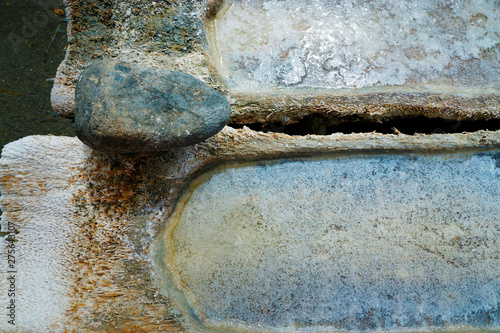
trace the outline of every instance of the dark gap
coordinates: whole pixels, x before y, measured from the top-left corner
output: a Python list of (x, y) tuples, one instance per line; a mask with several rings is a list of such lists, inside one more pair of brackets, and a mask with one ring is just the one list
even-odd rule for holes
[(235, 128), (240, 128), (246, 126), (253, 130), (264, 132), (274, 132), (292, 135), (306, 135), (310, 134), (321, 135), (329, 135), (335, 133), (342, 133), (346, 134), (357, 133), (366, 133), (375, 132), (385, 134), (401, 133), (410, 135), (419, 134), (432, 134), (473, 132), (481, 130), (486, 130), (493, 131), (500, 130), (500, 119), (488, 120), (483, 120), (463, 121), (439, 118), (432, 118), (420, 117), (391, 119), (380, 122), (366, 121), (351, 121), (333, 125), (329, 125), (330, 120), (325, 117), (314, 115), (303, 118), (299, 122), (287, 125), (277, 122), (273, 122), (266, 124), (257, 123), (247, 124), (232, 124), (231, 126)]

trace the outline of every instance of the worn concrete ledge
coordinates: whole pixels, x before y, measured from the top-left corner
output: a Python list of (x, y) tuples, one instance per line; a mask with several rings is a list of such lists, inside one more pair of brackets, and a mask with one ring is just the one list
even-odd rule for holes
[(150, 2), (145, 6), (138, 0), (130, 0), (117, 2), (95, 1), (86, 0), (82, 1), (65, 0), (69, 21), (68, 29), (69, 43), (65, 59), (59, 67), (52, 93), (52, 104), (57, 113), (66, 117), (72, 117), (74, 113), (74, 94), (75, 84), (80, 72), (94, 59), (111, 57), (148, 66), (182, 71), (193, 75), (226, 95), (232, 106), (233, 113), (231, 122), (240, 124), (257, 122), (268, 123), (274, 121), (289, 123), (295, 122), (311, 114), (321, 113), (333, 123), (342, 121), (346, 117), (377, 121), (394, 117), (426, 116), (431, 118), (440, 117), (459, 120), (500, 119), (500, 101), (497, 89), (460, 90), (446, 85), (438, 90), (429, 89), (425, 91), (402, 86), (394, 86), (359, 90), (353, 89), (305, 94), (299, 91), (297, 96), (289, 95), (283, 91), (249, 95), (244, 92), (231, 92), (215, 70), (215, 60), (207, 45), (206, 27), (222, 1), (162, 1)]
[[(397, 135), (363, 134), (295, 137), (281, 134), (266, 134), (244, 129), (236, 130), (227, 126), (222, 132), (200, 144), (156, 154), (116, 155), (99, 153), (91, 150), (75, 138), (46, 136), (31, 136), (4, 146), (0, 163), (0, 180), (2, 215), (2, 232), (15, 228), (16, 270), (16, 326), (9, 325), (6, 320), (0, 321), (0, 330), (6, 332), (143, 332), (210, 331), (198, 322), (179, 305), (172, 289), (161, 285), (161, 269), (157, 266), (158, 252), (154, 245), (168, 226), (166, 222), (192, 179), (218, 165), (242, 161), (280, 159), (294, 157), (383, 152), (396, 154), (410, 152), (423, 154), (479, 151), (500, 148), (500, 132), (482, 132), (447, 135)], [(1, 268), (0, 289), (8, 290), (7, 269)], [(3, 236), (0, 240), (3, 257), (6, 257), (7, 239)], [(1, 299), (2, 308), (6, 309), (9, 299), (5, 292)], [(8, 265), (5, 259), (0, 265)]]
[(419, 117), (453, 119), (458, 121), (471, 120), (485, 120), (496, 119), (500, 118), (500, 98), (497, 93), (479, 94), (447, 94), (427, 92), (405, 91), (398, 87), (387, 87), (379, 89), (370, 89), (357, 92), (324, 94), (324, 92), (313, 95), (306, 95), (300, 92), (285, 94), (246, 94), (240, 93), (234, 95), (232, 122), (242, 124), (259, 122), (264, 124), (275, 122), (286, 124), (292, 123), (309, 115), (319, 115), (324, 119), (328, 119), (330, 124), (334, 124), (355, 119), (366, 121), (378, 121), (401, 117)]

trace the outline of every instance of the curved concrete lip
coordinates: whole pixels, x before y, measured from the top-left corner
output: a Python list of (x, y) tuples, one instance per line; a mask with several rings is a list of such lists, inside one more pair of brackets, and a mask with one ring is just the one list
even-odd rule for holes
[[(498, 82), (490, 86), (467, 85), (467, 80), (463, 80), (462, 87), (456, 87), (450, 79), (430, 87), (403, 85), (354, 89), (308, 92), (283, 89), (266, 89), (260, 92), (247, 89), (234, 90), (224, 77), (211, 35), (210, 28), (217, 19), (217, 10), (225, 11), (227, 6), (237, 1), (202, 1), (188, 0), (181, 6), (169, 6), (160, 2), (152, 2), (143, 8), (137, 8), (130, 2), (116, 3), (109, 7), (71, 1), (66, 2), (69, 17), (68, 34), (70, 42), (65, 59), (59, 68), (52, 94), (52, 106), (61, 115), (72, 117), (74, 109), (74, 86), (80, 72), (95, 58), (115, 57), (121, 60), (135, 62), (148, 66), (184, 71), (195, 76), (226, 95), (232, 106), (233, 112), (231, 123), (277, 122), (292, 123), (308, 115), (318, 113), (340, 123), (345, 116), (374, 121), (395, 117), (426, 116), (460, 120), (489, 119), (500, 118), (500, 98), (498, 94)], [(115, 21), (113, 25), (85, 20), (87, 10), (93, 10), (93, 17), (108, 17), (111, 12)], [(471, 17), (470, 25), (478, 24), (477, 20), (484, 19), (478, 6), (478, 16)], [(497, 13), (489, 13), (490, 17), (487, 22), (498, 21)], [(497, 50), (498, 45), (487, 50), (487, 55)], [(495, 77), (495, 73), (489, 73), (490, 77)], [(459, 22), (468, 22), (466, 18)], [(280, 2), (267, 1), (272, 4)], [(183, 23), (180, 30), (179, 22)]]
[[(352, 4), (348, 2), (317, 1), (313, 2), (260, 0), (248, 1), (228, 0), (223, 2), (218, 13), (207, 22), (205, 30), (208, 41), (208, 48), (214, 64), (233, 96), (238, 99), (237, 106), (242, 108), (260, 122), (279, 121), (283, 122), (292, 121), (301, 114), (314, 113), (341, 118), (349, 115), (374, 120), (379, 116), (416, 116), (456, 118), (493, 117), (488, 110), (498, 114), (499, 69), (498, 64), (498, 23), (500, 12), (493, 2), (472, 3), (461, 0), (451, 5), (433, 2), (420, 2), (418, 6), (399, 1), (375, 1)], [(472, 55), (473, 50), (480, 50), (481, 55)], [(471, 33), (479, 29), (484, 29), (480, 34)], [(477, 20), (484, 20), (485, 24), (477, 25)], [(486, 97), (486, 105), (478, 101)], [(265, 114), (260, 108), (272, 113)], [(281, 119), (274, 114), (281, 114)]]

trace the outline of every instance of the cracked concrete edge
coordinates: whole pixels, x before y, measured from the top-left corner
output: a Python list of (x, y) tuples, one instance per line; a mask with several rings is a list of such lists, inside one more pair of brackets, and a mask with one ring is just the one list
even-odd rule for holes
[(65, 57), (58, 67), (54, 83), (51, 92), (51, 104), (54, 110), (60, 115), (64, 117), (70, 117), (74, 114), (75, 94), (75, 86), (76, 82), (75, 78), (79, 77), (80, 73), (84, 69), (84, 64), (72, 64), (70, 60), (70, 50), (74, 50), (74, 45), (70, 43), (74, 39), (73, 32), (73, 21), (71, 20), (74, 10), (72, 4), (73, 0), (63, 0), (66, 11), (66, 16), (68, 20), (67, 28), (68, 44), (65, 54)]

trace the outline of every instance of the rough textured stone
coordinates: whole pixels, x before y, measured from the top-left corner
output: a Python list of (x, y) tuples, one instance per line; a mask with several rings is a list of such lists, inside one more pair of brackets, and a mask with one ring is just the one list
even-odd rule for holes
[(77, 134), (81, 141), (93, 148), (105, 151), (128, 153), (151, 151), (163, 151), (200, 142), (219, 132), (229, 120), (231, 113), (231, 107), (223, 95), (192, 76), (184, 73), (143, 67), (121, 61), (108, 60), (92, 63), (82, 74), (76, 86), (76, 106), (75, 121)]

